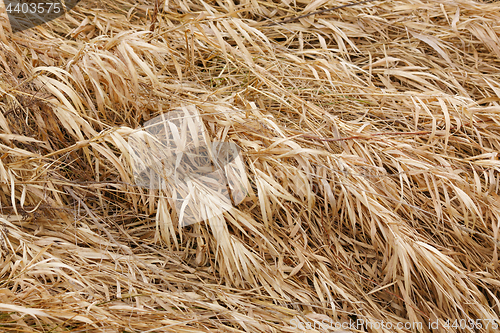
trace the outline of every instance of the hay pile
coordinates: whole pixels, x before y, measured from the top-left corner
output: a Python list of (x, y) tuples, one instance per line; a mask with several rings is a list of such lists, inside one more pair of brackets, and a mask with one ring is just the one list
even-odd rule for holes
[[(67, 15), (41, 26), (13, 35), (4, 14), (0, 31), (0, 221), (0, 319), (2, 332), (196, 332), (202, 331), (261, 332), (334, 331), (338, 323), (365, 322), (336, 331), (400, 332), (497, 332), (490, 320), (499, 320), (500, 275), (498, 254), (500, 222), (499, 172), (500, 124), (500, 4), (469, 1), (376, 1), (276, 24), (280, 21), (349, 2), (228, 0), (212, 1), (88, 1), (83, 1)], [(212, 140), (233, 142), (240, 147), (248, 176), (249, 195), (233, 211), (181, 229), (177, 214), (161, 191), (136, 186), (126, 145), (130, 132), (159, 114), (185, 106), (198, 108)], [(452, 326), (454, 320), (462, 320), (462, 328)]]

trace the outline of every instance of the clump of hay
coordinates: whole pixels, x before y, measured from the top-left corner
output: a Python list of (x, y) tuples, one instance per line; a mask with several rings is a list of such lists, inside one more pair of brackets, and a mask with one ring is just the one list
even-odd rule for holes
[[(495, 331), (491, 320), (499, 320), (500, 277), (498, 252), (500, 221), (499, 173), (500, 123), (500, 12), (497, 4), (470, 1), (442, 2), (416, 0), (366, 3), (271, 25), (334, 5), (326, 1), (168, 1), (161, 3), (139, 1), (83, 2), (61, 19), (13, 35), (4, 15), (0, 32), (0, 200), (1, 206), (0, 325), (4, 331), (187, 332), (216, 330), (237, 331), (291, 332), (304, 327), (318, 332), (332, 324), (363, 320), (360, 331), (395, 332), (425, 331), (434, 332), (467, 330), (443, 326), (447, 321), (466, 320), (473, 331)], [(177, 211), (161, 189), (137, 187), (127, 146), (130, 133), (158, 115), (189, 105), (200, 111), (210, 140), (239, 145), (249, 180), (247, 198), (234, 209), (185, 227), (179, 227)], [(390, 330), (373, 325), (380, 322), (394, 324)]]

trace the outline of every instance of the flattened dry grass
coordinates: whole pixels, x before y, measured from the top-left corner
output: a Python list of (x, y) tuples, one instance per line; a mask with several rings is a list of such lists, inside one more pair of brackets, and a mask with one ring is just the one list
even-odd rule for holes
[[(500, 14), (499, 4), (465, 1), (377, 1), (277, 24), (287, 19), (349, 2), (318, 1), (168, 1), (160, 3), (141, 1), (83, 1), (62, 19), (13, 35), (4, 15), (0, 32), (0, 311), (2, 331), (87, 332), (193, 332), (204, 331), (293, 332), (297, 322), (312, 325), (311, 331), (320, 331), (319, 323), (355, 320), (393, 322), (394, 329), (358, 328), (372, 332), (410, 332), (418, 329), (397, 328), (396, 323), (423, 323), (422, 331), (429, 333), (428, 322), (462, 319), (499, 320), (500, 275), (498, 254), (500, 222), (499, 172), (500, 122)], [(236, 209), (191, 226), (179, 228), (177, 213), (163, 191), (135, 186), (127, 142), (131, 133), (146, 121), (183, 105), (199, 109), (211, 140), (232, 142), (241, 147), (248, 179), (248, 196)], [(431, 332), (468, 331), (444, 326)], [(492, 324), (472, 332), (495, 332)]]

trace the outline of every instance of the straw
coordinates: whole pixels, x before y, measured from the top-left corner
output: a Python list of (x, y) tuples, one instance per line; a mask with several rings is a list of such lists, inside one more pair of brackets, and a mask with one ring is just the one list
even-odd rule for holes
[[(300, 331), (405, 332), (496, 332), (500, 309), (499, 233), (500, 229), (499, 163), (500, 135), (500, 39), (498, 3), (469, 1), (377, 1), (350, 6), (351, 1), (182, 1), (81, 1), (74, 9), (53, 21), (13, 34), (5, 12), (1, 18), (0, 43), (0, 324), (4, 332), (295, 332)], [(227, 183), (247, 194), (239, 204), (203, 193), (200, 178), (181, 191), (197, 192), (199, 222), (183, 226), (175, 192), (136, 183), (129, 142), (150, 119), (183, 108), (198, 109), (208, 142), (228, 142), (241, 148), (241, 156), (227, 172)], [(336, 324), (359, 322), (360, 326), (339, 329)], [(186, 126), (178, 138), (188, 138)]]

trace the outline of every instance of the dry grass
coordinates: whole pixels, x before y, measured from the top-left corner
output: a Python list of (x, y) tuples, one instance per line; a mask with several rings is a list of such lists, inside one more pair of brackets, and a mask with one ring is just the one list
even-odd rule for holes
[[(0, 223), (0, 325), (4, 332), (193, 332), (207, 331), (293, 332), (295, 323), (354, 320), (421, 323), (425, 333), (429, 322), (462, 319), (500, 320), (500, 276), (498, 250), (500, 239), (499, 152), (500, 140), (500, 4), (469, 1), (378, 1), (315, 15), (281, 25), (272, 23), (349, 2), (307, 1), (194, 1), (172, 0), (156, 4), (152, 1), (83, 1), (65, 17), (14, 35), (4, 15), (0, 32)], [(127, 141), (134, 129), (163, 112), (190, 105), (200, 110), (211, 140), (232, 142), (241, 147), (250, 193), (237, 209), (184, 228), (178, 226), (176, 211), (162, 190), (135, 187)], [(496, 332), (490, 324), (488, 329), (440, 328), (431, 332)], [(415, 329), (365, 329), (370, 332), (411, 332)]]

